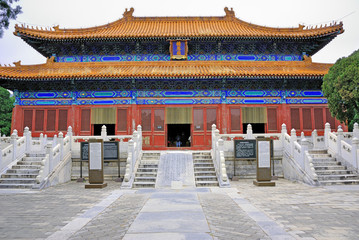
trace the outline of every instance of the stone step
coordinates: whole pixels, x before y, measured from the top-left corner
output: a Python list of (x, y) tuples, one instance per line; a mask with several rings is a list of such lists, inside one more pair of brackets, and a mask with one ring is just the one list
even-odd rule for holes
[(11, 183), (18, 184), (34, 184), (36, 183), (36, 179), (24, 178), (1, 178), (0, 181), (0, 183), (9, 184), (13, 184)]
[[(2, 178), (35, 178), (39, 175), (35, 173), (36, 174), (32, 173), (34, 174), (28, 174), (24, 173), (26, 174), (12, 173), (8, 173), (7, 171), (7, 173), (2, 175)], [(1, 177), (0, 179), (1, 181)]]
[(195, 176), (195, 178), (196, 182), (205, 181), (217, 181), (217, 176), (210, 176), (207, 175), (203, 176)]
[(347, 179), (345, 180), (326, 180), (320, 181), (319, 180), (320, 184), (325, 185), (332, 185), (343, 184), (341, 185), (348, 184), (359, 184), (359, 180), (355, 180)]
[(41, 165), (16, 165), (12, 166), (12, 169), (40, 169), (41, 167)]
[(308, 153), (311, 154), (326, 154), (329, 152), (327, 150), (323, 149), (311, 149), (313, 150), (309, 150)]
[(311, 156), (313, 158), (331, 158), (332, 157), (331, 154), (309, 154), (309, 156)]
[(359, 177), (355, 174), (343, 174), (341, 175), (320, 175), (318, 176), (318, 180), (347, 180), (345, 179), (359, 180)]
[(202, 155), (198, 155), (196, 156), (192, 156), (194, 160), (197, 160), (204, 159), (202, 160), (207, 159), (212, 159), (212, 156), (208, 155), (210, 156)]
[(193, 175), (198, 176), (216, 176), (216, 172), (214, 171), (197, 171), (193, 173), (195, 174)]
[(139, 168), (158, 168), (158, 164), (142, 164), (142, 162), (139, 166)]
[(155, 172), (136, 172), (136, 175), (134, 176), (139, 177), (156, 177), (157, 175), (157, 171)]
[(40, 170), (41, 169), (9, 169), (8, 171), (7, 169), (7, 173), (11, 174), (15, 173), (13, 174), (38, 174)]
[(158, 168), (139, 168), (138, 167), (137, 172), (157, 172)]
[(214, 167), (194, 167), (194, 171), (196, 172), (207, 171), (215, 171)]
[(19, 161), (18, 160), (17, 165), (41, 165), (41, 161), (37, 162), (31, 161)]
[(24, 161), (41, 161), (45, 158), (43, 157), (25, 157), (21, 160)]
[(197, 181), (196, 184), (197, 187), (208, 187), (215, 186), (219, 186), (219, 185), (218, 181)]
[(155, 187), (155, 183), (153, 182), (134, 182), (133, 185), (134, 188), (153, 188)]
[(348, 170), (318, 170), (316, 171), (315, 171), (317, 175), (334, 175), (349, 174), (352, 172)]
[(42, 153), (30, 153), (26, 154), (26, 157), (42, 157), (42, 158), (46, 157), (46, 154)]
[(6, 184), (0, 183), (0, 189), (11, 188), (27, 189), (31, 189), (33, 186), (33, 184), (14, 184), (10, 183)]
[(341, 163), (336, 161), (320, 162), (312, 161), (314, 162), (312, 162), (314, 166), (330, 166), (341, 165)]
[(196, 169), (198, 167), (214, 167), (214, 164), (212, 163), (194, 163), (194, 168)]
[(340, 165), (332, 165), (328, 166), (318, 165), (314, 165), (314, 169), (317, 170), (345, 170), (348, 169), (344, 166)]
[(337, 158), (312, 158), (313, 162), (337, 162), (336, 159)]
[(134, 182), (156, 182), (156, 177), (137, 177), (136, 175)]
[(157, 157), (148, 156), (148, 157), (143, 156), (141, 159), (142, 160), (147, 160), (148, 161), (153, 160), (151, 161), (155, 160), (159, 160), (160, 157), (159, 156)]

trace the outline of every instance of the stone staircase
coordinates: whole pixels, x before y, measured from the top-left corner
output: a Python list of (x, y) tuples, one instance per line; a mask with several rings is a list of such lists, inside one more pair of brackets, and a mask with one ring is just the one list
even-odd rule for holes
[(359, 184), (359, 175), (350, 170), (348, 170), (346, 166), (344, 166), (328, 153), (327, 150), (309, 150), (309, 154), (312, 158), (315, 172), (318, 176), (318, 182), (322, 185), (346, 184)]
[(193, 152), (192, 156), (193, 158), (195, 181), (196, 187), (210, 187), (219, 186), (218, 180), (216, 174), (215, 168), (213, 162), (210, 152)]
[(133, 184), (133, 188), (155, 188), (157, 175), (159, 161), (160, 157), (160, 153), (158, 152), (143, 152), (142, 158), (139, 166), (137, 170)]
[(38, 176), (41, 166), (41, 161), (45, 158), (45, 154), (27, 154), (24, 158), (17, 162), (17, 164), (12, 167), (12, 169), (7, 170), (7, 172), (1, 176), (0, 181), (0, 188), (32, 188), (36, 183), (36, 177)]

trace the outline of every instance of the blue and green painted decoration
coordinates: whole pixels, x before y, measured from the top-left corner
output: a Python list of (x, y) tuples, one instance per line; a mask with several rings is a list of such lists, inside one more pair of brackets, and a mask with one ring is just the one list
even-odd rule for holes
[(57, 92), (53, 91), (45, 92), (15, 92), (16, 100), (15, 104), (26, 106), (72, 105), (115, 105), (138, 104), (157, 104), (161, 105), (182, 104), (219, 104), (223, 103), (230, 104), (317, 104), (326, 104), (328, 100), (323, 97), (323, 93), (318, 90), (289, 91), (275, 90), (245, 90), (241, 91), (227, 90), (211, 90), (189, 91), (71, 91)]

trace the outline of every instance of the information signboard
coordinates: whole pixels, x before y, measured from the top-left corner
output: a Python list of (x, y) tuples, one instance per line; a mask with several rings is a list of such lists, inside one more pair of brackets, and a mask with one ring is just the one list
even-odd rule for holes
[(234, 140), (234, 148), (235, 158), (244, 159), (255, 159), (256, 157), (256, 140)]
[(89, 160), (89, 147), (88, 142), (81, 142), (81, 149), (80, 147), (81, 153), (81, 159), (82, 161), (86, 161)]
[(105, 142), (104, 143), (104, 160), (117, 160), (119, 157), (119, 142), (107, 141)]

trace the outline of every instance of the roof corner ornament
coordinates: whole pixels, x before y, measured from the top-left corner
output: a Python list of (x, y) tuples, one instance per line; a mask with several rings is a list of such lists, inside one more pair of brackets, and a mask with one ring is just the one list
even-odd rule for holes
[(133, 17), (134, 8), (132, 6), (129, 11), (126, 7), (124, 14), (123, 12), (123, 18), (128, 19), (132, 19)]
[(228, 7), (225, 7), (224, 10), (226, 14), (226, 17), (234, 18), (235, 16), (235, 11), (234, 13), (233, 8), (229, 9)]
[(20, 67), (21, 65), (21, 59), (20, 61), (14, 62), (12, 63), (16, 66), (14, 67)]
[(55, 62), (55, 56), (51, 56), (52, 57), (48, 58), (47, 57), (46, 64), (51, 64)]

